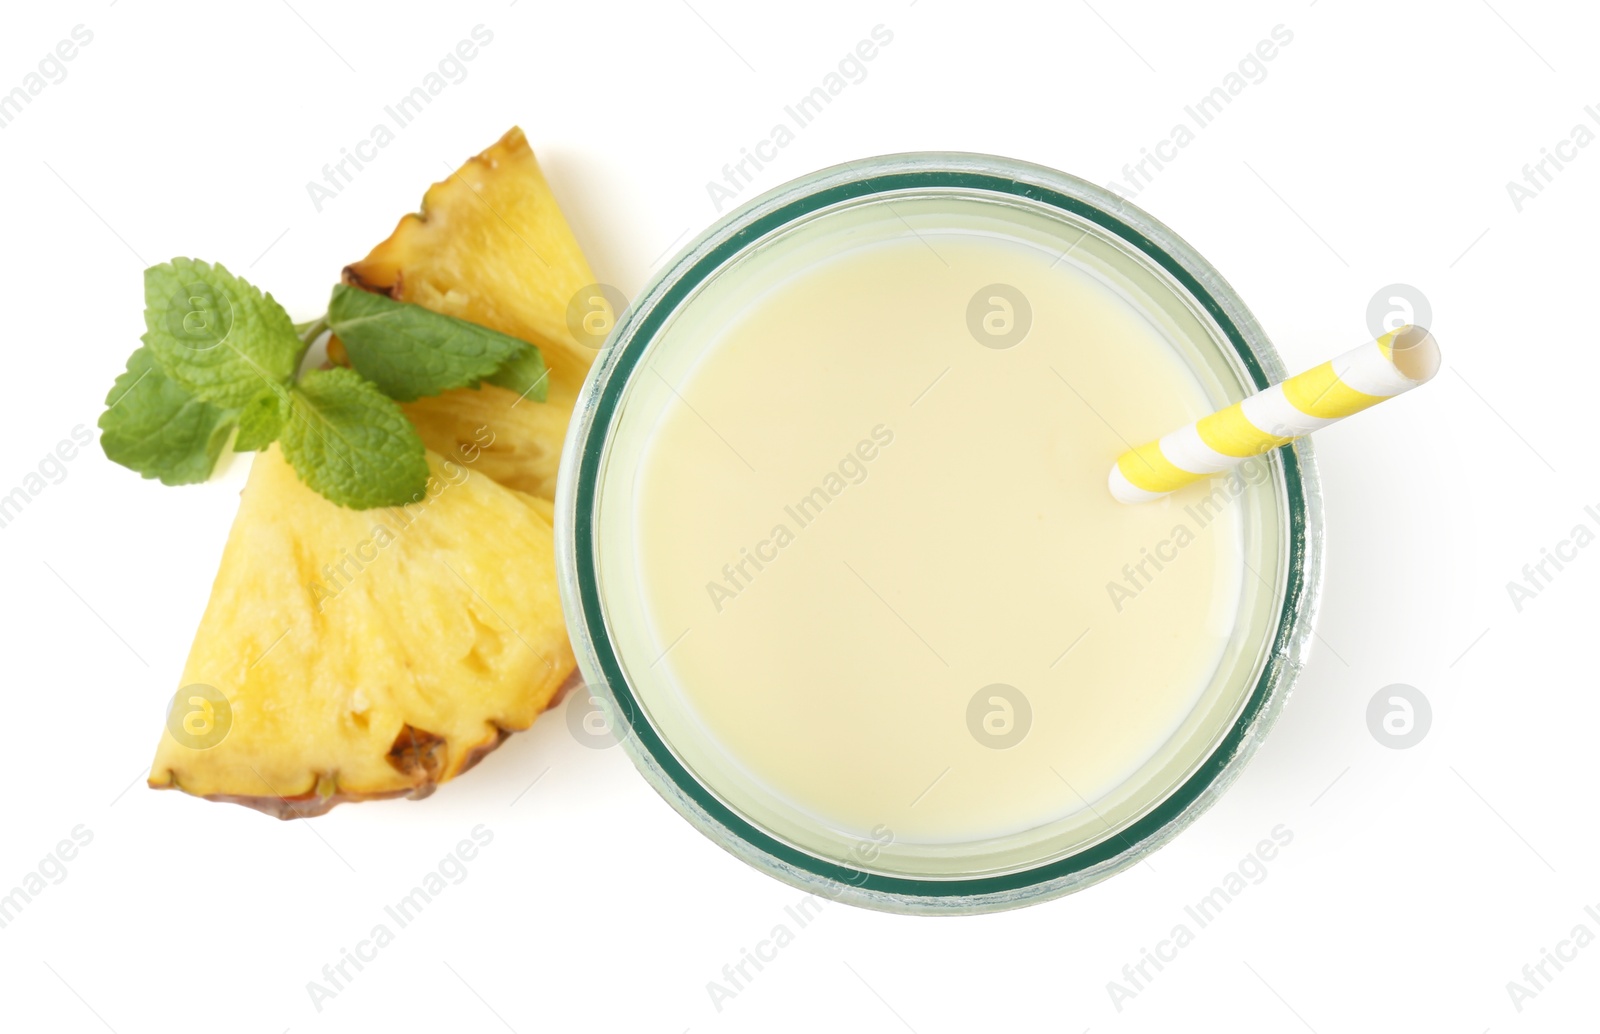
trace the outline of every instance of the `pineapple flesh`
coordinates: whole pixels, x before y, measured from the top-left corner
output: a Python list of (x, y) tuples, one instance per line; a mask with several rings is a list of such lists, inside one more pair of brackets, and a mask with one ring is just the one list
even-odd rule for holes
[[(519, 129), (515, 130), (426, 193), (421, 214), (404, 216), (392, 235), (343, 273), (348, 283), (501, 330), (539, 346), (551, 375), (546, 403), (492, 385), (450, 392), (403, 406), (429, 448), (430, 496), (408, 507), (357, 511), (338, 507), (302, 484), (275, 446), (257, 454), (149, 779), (149, 785), (244, 804), (287, 819), (320, 814), (343, 801), (428, 794), (536, 719), (574, 669), (555, 582), (551, 504), (559, 455), (576, 395), (594, 355), (566, 328), (568, 301), (594, 278)], [(331, 341), (329, 360), (343, 362), (341, 345)]]
[(251, 805), (284, 818), (318, 814), (345, 800), (423, 795), (472, 765), (511, 732), (527, 728), (550, 701), (575, 664), (561, 619), (554, 569), (551, 504), (500, 485), (459, 460), (430, 455), (429, 497), (406, 507), (357, 511), (334, 505), (304, 485), (274, 446), (256, 456), (182, 680), (181, 698), (212, 686), (228, 700), (227, 727), (213, 746), (169, 729), (162, 736), (149, 784)]
[[(504, 484), (552, 500), (560, 450), (574, 402), (595, 354), (569, 330), (568, 313), (572, 300), (595, 282), (593, 275), (557, 204), (521, 130), (513, 128), (498, 142), (427, 191), (419, 213), (404, 216), (389, 238), (343, 272), (346, 283), (493, 328), (540, 347), (549, 371), (548, 399), (538, 404), (494, 385), (452, 391), (403, 405), (428, 447), (444, 455), (471, 441), (486, 426), (496, 439), (476, 467)], [(341, 351), (336, 344), (329, 351), (337, 362)]]

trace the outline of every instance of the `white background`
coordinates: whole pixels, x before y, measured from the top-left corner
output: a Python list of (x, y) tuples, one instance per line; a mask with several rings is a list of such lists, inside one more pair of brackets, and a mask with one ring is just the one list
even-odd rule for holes
[[(894, 40), (743, 196), (819, 167), (876, 153), (931, 148), (997, 152), (1110, 182), (1281, 24), (1293, 43), (1136, 198), (1227, 275), (1294, 369), (1368, 338), (1368, 304), (1385, 284), (1410, 284), (1426, 298), (1447, 363), (1436, 383), (1320, 436), (1329, 559), (1317, 649), (1275, 732), (1231, 793), (1153, 861), (1071, 898), (1008, 914), (949, 920), (898, 918), (831, 904), (719, 1013), (706, 985), (781, 922), (800, 894), (740, 864), (697, 834), (647, 788), (619, 749), (587, 749), (554, 713), (429, 800), (344, 806), (315, 823), (288, 823), (141, 785), (230, 523), (247, 460), (200, 488), (163, 489), (86, 450), (0, 534), (5, 593), (6, 795), (0, 837), (0, 892), (22, 879), (77, 824), (94, 839), (0, 936), (0, 1014), (7, 1029), (145, 1031), (425, 1030), (792, 1031), (1545, 1030), (1591, 1029), (1600, 999), (1600, 944), (1585, 948), (1518, 1012), (1505, 985), (1582, 923), (1600, 936), (1600, 842), (1593, 803), (1597, 705), (1592, 657), (1600, 548), (1588, 548), (1518, 612), (1506, 585), (1600, 506), (1593, 452), (1595, 224), (1600, 147), (1588, 147), (1518, 212), (1505, 187), (1600, 104), (1592, 51), (1596, 27), (1576, 5), (1250, 2), (1226, 5), (880, 3), (437, 4), (159, 4), (128, 0), (19, 8), (0, 37), (0, 90), (14, 86), (79, 23), (94, 40), (0, 135), (6, 335), (0, 494), (18, 485), (77, 424), (89, 427), (141, 331), (141, 267), (180, 254), (220, 261), (274, 292), (297, 320), (316, 315), (343, 263), (364, 255), (437, 177), (517, 123), (524, 127), (599, 276), (631, 295), (666, 256), (717, 216), (705, 188), (880, 23)], [(470, 870), (318, 1013), (305, 989), (478, 823), (495, 833)], [(494, 41), (343, 193), (316, 212), (304, 188), (481, 23)], [(1119, 1011), (1106, 985), (1162, 938), (1278, 823), (1295, 837), (1254, 884)], [(1417, 747), (1391, 750), (1368, 731), (1367, 702), (1390, 683), (1415, 685), (1432, 703), (1432, 728)]]

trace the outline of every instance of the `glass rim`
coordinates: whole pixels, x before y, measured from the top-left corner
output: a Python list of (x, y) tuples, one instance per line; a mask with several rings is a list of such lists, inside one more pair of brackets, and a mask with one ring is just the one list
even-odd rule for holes
[(1222, 276), (1173, 231), (1121, 197), (1088, 181), (1049, 168), (989, 155), (952, 152), (913, 152), (847, 162), (791, 180), (721, 217), (654, 275), (613, 328), (578, 396), (564, 446), (556, 496), (555, 535), (558, 586), (580, 673), (623, 725), (616, 737), (647, 781), (701, 832), (745, 862), (813, 894), (881, 910), (908, 913), (965, 913), (995, 911), (1056, 897), (1095, 883), (1147, 857), (1197, 818), (1230, 786), (1272, 726), (1308, 655), (1320, 590), (1323, 545), (1320, 489), (1312, 447), (1306, 438), (1268, 453), (1285, 552), (1284, 576), (1272, 594), (1280, 609), (1255, 681), (1239, 713), (1182, 782), (1126, 826), (1078, 851), (1010, 872), (936, 877), (883, 874), (818, 856), (767, 832), (725, 803), (686, 766), (650, 722), (628, 681), (608, 627), (597, 568), (596, 518), (603, 465), (632, 374), (672, 315), (720, 270), (770, 234), (833, 205), (914, 190), (949, 189), (1046, 206), (1095, 224), (1163, 269), (1221, 330), (1245, 379), (1256, 391), (1284, 378), (1286, 370), (1260, 326)]

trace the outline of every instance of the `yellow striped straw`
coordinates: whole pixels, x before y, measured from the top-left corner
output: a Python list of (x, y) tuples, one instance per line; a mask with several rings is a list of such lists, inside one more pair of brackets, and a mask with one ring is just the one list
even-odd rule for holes
[(1110, 493), (1119, 501), (1132, 504), (1153, 500), (1200, 479), (1219, 473), (1428, 381), (1440, 368), (1439, 346), (1426, 328), (1409, 324), (1151, 442), (1124, 452), (1112, 467), (1109, 478)]

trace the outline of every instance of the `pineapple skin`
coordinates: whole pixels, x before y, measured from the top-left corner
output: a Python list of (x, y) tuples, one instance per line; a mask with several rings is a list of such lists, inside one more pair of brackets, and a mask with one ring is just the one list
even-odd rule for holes
[[(560, 450), (576, 397), (597, 352), (581, 343), (567, 324), (571, 299), (595, 283), (593, 274), (520, 128), (513, 127), (502, 139), (425, 192), (420, 212), (402, 217), (393, 233), (364, 259), (345, 268), (345, 283), (496, 329), (540, 347), (549, 371), (548, 399), (542, 404), (519, 398), (516, 393), (493, 385), (452, 391), (403, 405), (429, 449), (447, 456), (487, 425), (495, 439), (475, 466), (506, 486), (553, 500)], [(330, 358), (342, 362), (342, 346), (330, 344)]]
[(552, 510), (549, 502), (502, 486), (465, 464), (430, 453), (429, 497), (406, 507), (357, 511), (339, 507), (303, 485), (275, 445), (256, 456), (181, 683), (213, 686), (227, 697), (232, 719), (221, 742), (202, 750), (183, 744), (164, 729), (148, 785), (251, 806), (284, 819), (321, 814), (343, 801), (405, 796), (419, 799), (477, 762), (512, 732), (524, 729), (548, 706), (575, 664), (561, 615), (554, 568)]

